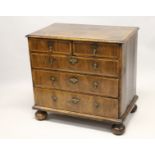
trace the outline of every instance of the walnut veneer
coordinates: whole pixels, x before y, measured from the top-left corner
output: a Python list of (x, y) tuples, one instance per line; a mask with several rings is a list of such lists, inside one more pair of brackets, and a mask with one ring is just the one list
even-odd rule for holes
[(31, 64), (34, 92), (35, 104), (33, 108), (38, 110), (35, 117), (39, 120), (45, 120), (47, 117), (47, 112), (55, 112), (60, 114), (83, 118), (85, 118), (112, 123), (112, 132), (117, 135), (123, 134), (125, 130), (123, 123), (124, 120), (130, 112), (132, 113), (136, 111), (137, 107), (135, 103), (137, 99), (136, 90), (136, 70), (137, 48), (137, 37), (138, 27), (99, 26), (95, 25), (66, 24), (53, 24), (45, 28), (27, 35), (28, 39)]

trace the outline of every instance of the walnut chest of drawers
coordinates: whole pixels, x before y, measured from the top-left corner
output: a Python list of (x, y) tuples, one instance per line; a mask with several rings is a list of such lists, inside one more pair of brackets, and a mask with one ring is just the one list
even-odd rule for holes
[(38, 120), (45, 120), (47, 117), (47, 112), (54, 112), (60, 114), (106, 122), (112, 124), (112, 132), (117, 135), (123, 134), (125, 130), (123, 123), (128, 114), (136, 111), (137, 107), (135, 103), (137, 99), (136, 90), (136, 74), (137, 40), (138, 27), (125, 27), (109, 26), (91, 25), (69, 24), (60, 24), (56, 23), (33, 33), (27, 35), (28, 39), (30, 57), (34, 92), (35, 104), (33, 108), (38, 110), (35, 115)]

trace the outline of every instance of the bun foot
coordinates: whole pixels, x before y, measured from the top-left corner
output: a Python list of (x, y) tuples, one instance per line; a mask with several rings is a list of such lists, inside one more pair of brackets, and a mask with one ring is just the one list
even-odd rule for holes
[(125, 126), (122, 124), (116, 124), (112, 125), (112, 133), (116, 135), (122, 135), (125, 131)]
[(134, 105), (133, 109), (132, 109), (131, 113), (133, 113), (137, 111), (137, 105)]
[(35, 114), (35, 118), (40, 121), (48, 119), (47, 118), (47, 112), (38, 110)]

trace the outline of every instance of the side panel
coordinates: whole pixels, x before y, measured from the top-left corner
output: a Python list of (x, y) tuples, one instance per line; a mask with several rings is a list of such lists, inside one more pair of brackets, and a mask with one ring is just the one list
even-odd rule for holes
[(122, 49), (122, 68), (121, 72), (120, 95), (120, 118), (123, 115), (126, 110), (126, 109), (132, 100), (133, 98), (136, 94), (136, 76), (137, 58), (137, 33), (135, 33), (127, 42), (123, 44)]

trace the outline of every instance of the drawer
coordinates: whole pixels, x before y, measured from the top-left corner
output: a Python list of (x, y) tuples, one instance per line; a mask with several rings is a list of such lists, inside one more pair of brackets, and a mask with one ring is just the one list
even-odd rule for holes
[(88, 75), (84, 75), (69, 73), (54, 71), (47, 71), (37, 70), (33, 70), (33, 76), (34, 86), (39, 87), (45, 88), (60, 89), (64, 90), (71, 91), (86, 93), (94, 94), (104, 96), (114, 97), (118, 97), (118, 79), (107, 78), (92, 76)]
[(88, 42), (84, 42), (76, 41), (74, 42), (73, 43), (73, 49), (74, 55), (81, 56), (92, 56), (101, 57), (110, 58), (114, 58), (116, 59), (120, 57), (120, 48), (119, 44), (109, 43), (100, 43)]
[(44, 54), (31, 54), (31, 60), (33, 69), (34, 68), (51, 69), (55, 70), (66, 71), (76, 72), (80, 73), (100, 75), (114, 77), (118, 77), (119, 71), (119, 64), (117, 60), (96, 59), (90, 58), (75, 57), (58, 55), (52, 55), (52, 56)]
[(113, 99), (95, 96), (90, 95), (86, 95), (74, 93), (64, 92), (65, 91), (52, 90), (36, 88), (34, 89), (35, 93), (35, 101), (37, 106), (46, 107), (55, 109), (59, 109), (69, 111), (80, 113), (93, 115), (106, 117), (113, 118), (118, 118), (118, 101), (117, 99)]
[(30, 51), (43, 52), (50, 52), (55, 53), (66, 54), (70, 54), (71, 52), (71, 43), (70, 41), (58, 40), (42, 39), (33, 38), (29, 38), (29, 47)]

